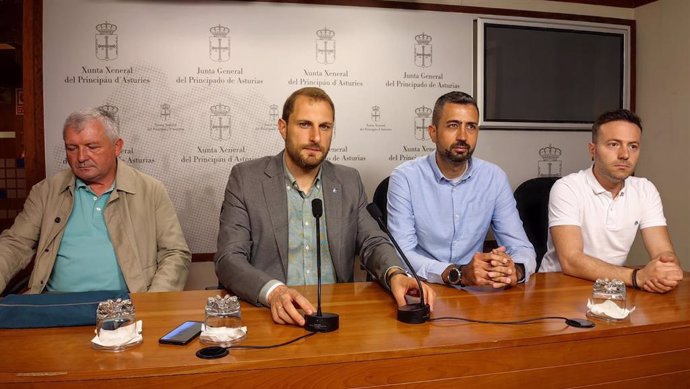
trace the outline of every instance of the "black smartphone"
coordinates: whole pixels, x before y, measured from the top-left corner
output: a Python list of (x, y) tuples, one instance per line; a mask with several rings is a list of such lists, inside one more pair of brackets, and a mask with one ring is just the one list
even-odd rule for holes
[(183, 323), (159, 339), (159, 343), (164, 344), (185, 345), (195, 338), (199, 335), (201, 331), (202, 323), (195, 321), (188, 321)]

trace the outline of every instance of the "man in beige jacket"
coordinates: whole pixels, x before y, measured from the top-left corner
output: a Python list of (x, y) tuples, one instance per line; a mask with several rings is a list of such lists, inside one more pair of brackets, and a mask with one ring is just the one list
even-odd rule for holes
[(21, 269), (27, 266), (35, 253), (35, 262), (29, 283), (30, 293), (55, 292), (73, 292), (95, 290), (127, 290), (131, 292), (181, 290), (185, 285), (191, 256), (174, 209), (162, 183), (118, 160), (124, 141), (119, 137), (117, 123), (109, 113), (96, 109), (72, 113), (65, 122), (63, 131), (67, 160), (71, 169), (62, 171), (42, 181), (33, 187), (21, 212), (12, 226), (0, 235), (0, 291), (5, 289), (9, 280)]

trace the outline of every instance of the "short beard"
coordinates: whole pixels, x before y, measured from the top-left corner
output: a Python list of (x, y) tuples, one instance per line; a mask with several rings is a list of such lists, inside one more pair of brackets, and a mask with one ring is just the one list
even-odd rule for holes
[(327, 153), (323, 153), (322, 157), (317, 160), (313, 162), (304, 158), (300, 154), (300, 150), (296, 149), (293, 147), (286, 147), (286, 150), (289, 157), (296, 165), (303, 169), (307, 170), (311, 170), (319, 167), (321, 163), (325, 160)]
[[(470, 147), (466, 142), (461, 141), (444, 150), (442, 154), (444, 159), (450, 162), (458, 163), (462, 163), (469, 160), (473, 154), (474, 148)], [(459, 146), (468, 147), (468, 152), (464, 154), (457, 154), (453, 152), (453, 148), (457, 147)]]

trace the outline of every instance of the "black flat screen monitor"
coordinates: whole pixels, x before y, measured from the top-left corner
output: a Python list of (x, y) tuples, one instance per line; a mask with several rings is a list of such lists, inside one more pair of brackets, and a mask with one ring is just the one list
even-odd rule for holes
[(608, 110), (629, 107), (629, 72), (628, 27), (613, 28), (607, 27), (566, 25), (549, 23), (535, 23), (478, 19), (476, 33), (477, 39), (475, 85), (482, 118), (481, 124), (486, 127), (502, 128), (587, 130), (598, 115)]

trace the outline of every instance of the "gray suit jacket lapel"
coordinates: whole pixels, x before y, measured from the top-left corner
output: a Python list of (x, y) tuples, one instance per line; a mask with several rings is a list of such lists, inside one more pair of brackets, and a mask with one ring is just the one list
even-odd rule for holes
[(344, 246), (342, 241), (343, 235), (342, 230), (343, 224), (342, 205), (342, 188), (341, 184), (337, 179), (332, 168), (329, 163), (325, 162), (322, 165), (321, 179), (323, 180), (322, 191), (326, 216), (326, 226), (330, 252), (332, 261), (337, 275), (338, 271), (342, 264), (342, 257), (341, 248)]
[(288, 257), (288, 229), (284, 227), (288, 225), (287, 214), (287, 197), (283, 164), (283, 152), (281, 152), (269, 162), (264, 172), (266, 177), (262, 184), (266, 207), (272, 224), (275, 242), (282, 265), (285, 277), (287, 277)]

